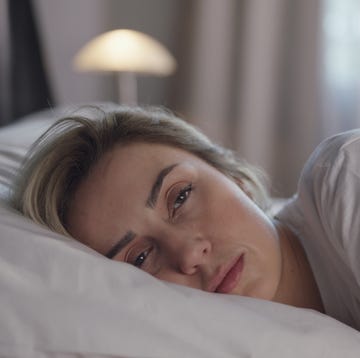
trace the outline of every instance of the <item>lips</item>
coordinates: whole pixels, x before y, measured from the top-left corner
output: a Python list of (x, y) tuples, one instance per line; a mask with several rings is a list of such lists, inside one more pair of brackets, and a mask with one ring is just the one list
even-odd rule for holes
[(230, 293), (236, 286), (240, 278), (244, 265), (244, 254), (236, 259), (228, 266), (221, 270), (219, 274), (213, 279), (211, 286), (211, 291), (219, 293)]

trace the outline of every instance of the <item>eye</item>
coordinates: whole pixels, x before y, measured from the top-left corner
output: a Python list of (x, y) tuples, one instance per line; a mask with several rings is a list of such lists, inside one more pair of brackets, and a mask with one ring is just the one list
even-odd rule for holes
[(173, 217), (176, 213), (176, 212), (186, 201), (190, 195), (191, 191), (193, 190), (192, 185), (191, 183), (190, 183), (179, 191), (174, 199), (170, 209), (171, 217)]
[(129, 249), (126, 253), (122, 261), (132, 265), (153, 275), (157, 273), (160, 268), (161, 261), (159, 259), (159, 248), (154, 238), (148, 238), (138, 238), (136, 242)]
[(145, 262), (147, 258), (151, 251), (151, 248), (140, 253), (140, 255), (138, 255), (132, 263), (135, 266), (141, 268)]

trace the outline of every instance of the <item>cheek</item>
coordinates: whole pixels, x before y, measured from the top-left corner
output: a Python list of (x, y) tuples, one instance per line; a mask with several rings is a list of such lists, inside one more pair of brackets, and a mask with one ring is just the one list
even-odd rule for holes
[(219, 186), (219, 190), (217, 190), (213, 199), (209, 204), (212, 213), (216, 214), (216, 218), (219, 225), (223, 225), (224, 228), (231, 223), (236, 224), (240, 230), (243, 226), (243, 224), (252, 219), (253, 210), (253, 206), (251, 201), (241, 189), (235, 184), (230, 183), (225, 185)]
[(208, 190), (206, 190), (202, 200), (199, 215), (202, 225), (202, 231), (206, 232), (215, 244), (216, 243), (222, 251), (224, 244), (228, 249), (230, 245), (238, 245), (241, 239), (246, 236), (247, 224), (249, 220), (249, 215), (247, 206), (243, 202), (243, 194), (241, 193), (239, 188), (222, 184), (224, 185), (214, 185)]
[(217, 225), (224, 230), (230, 231), (235, 236), (234, 239), (243, 244), (253, 248), (255, 250), (260, 251), (264, 254), (268, 250), (273, 252), (278, 250), (278, 243), (276, 231), (272, 222), (264, 212), (239, 188), (232, 188), (227, 191), (228, 195), (221, 195), (218, 200), (219, 205), (214, 205), (217, 218)]

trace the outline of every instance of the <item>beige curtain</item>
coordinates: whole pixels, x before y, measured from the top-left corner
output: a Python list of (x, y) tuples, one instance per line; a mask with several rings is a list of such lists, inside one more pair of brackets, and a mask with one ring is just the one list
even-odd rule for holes
[(174, 81), (176, 88), (175, 96), (172, 102), (172, 107), (184, 113), (189, 120), (200, 127), (213, 139), (221, 143), (230, 144), (231, 138), (231, 129), (229, 118), (234, 109), (233, 96), (234, 89), (231, 87), (237, 83), (232, 80), (237, 72), (237, 65), (236, 61), (237, 51), (236, 45), (238, 32), (235, 30), (238, 20), (235, 15), (238, 11), (240, 2), (229, 0), (222, 1), (214, 0), (198, 1), (184, 1), (182, 15), (183, 19), (179, 21), (180, 29), (180, 47), (177, 55), (179, 68)]
[(184, 2), (184, 7), (182, 25), (186, 24), (186, 32), (180, 32), (179, 69), (175, 82), (176, 87), (171, 106), (177, 109), (219, 143), (229, 146), (237, 151), (249, 161), (264, 168), (272, 178), (274, 195), (290, 196), (296, 188), (296, 184), (302, 165), (321, 137), (319, 130), (318, 80), (319, 60), (318, 54), (320, 21), (318, 0), (289, 1), (285, 0), (249, 0), (245, 1), (229, 0), (200, 0)]

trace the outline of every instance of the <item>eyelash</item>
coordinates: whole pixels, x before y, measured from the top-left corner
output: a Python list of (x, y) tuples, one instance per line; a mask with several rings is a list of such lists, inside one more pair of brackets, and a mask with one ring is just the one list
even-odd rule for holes
[(179, 210), (189, 197), (193, 189), (192, 183), (189, 184), (181, 189), (178, 193), (175, 199), (171, 204), (170, 211), (169, 209), (170, 215), (170, 217), (173, 218), (176, 214), (177, 210)]

